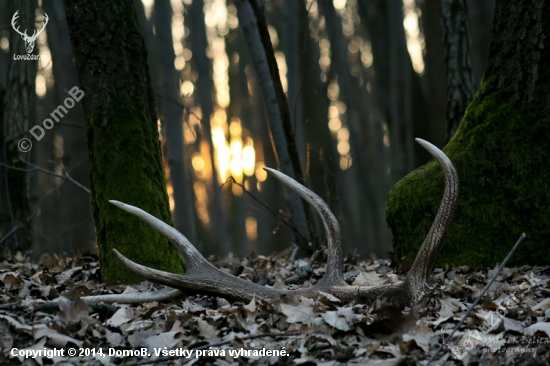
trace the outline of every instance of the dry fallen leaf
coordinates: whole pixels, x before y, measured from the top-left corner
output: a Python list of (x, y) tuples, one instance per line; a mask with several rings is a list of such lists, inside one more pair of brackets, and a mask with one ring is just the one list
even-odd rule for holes
[(409, 333), (403, 334), (403, 340), (405, 341), (414, 340), (418, 346), (422, 348), (426, 352), (428, 353), (431, 347), (430, 341), (433, 337), (434, 333), (426, 321), (420, 319), (412, 329)]
[(361, 271), (357, 276), (354, 281), (353, 280), (352, 286), (374, 286), (378, 285), (383, 284), (386, 280), (382, 278), (374, 271)]
[(9, 325), (17, 330), (25, 331), (31, 333), (32, 333), (32, 327), (28, 325), (24, 324), (22, 324), (18, 321), (12, 317), (5, 315), (0, 314), (0, 319), (2, 319), (6, 321)]
[(114, 314), (112, 316), (107, 322), (106, 324), (113, 327), (118, 327), (123, 324), (127, 323), (132, 320), (136, 318), (140, 314), (137, 314), (131, 309), (126, 306), (123, 306)]
[(38, 324), (33, 327), (34, 337), (35, 341), (44, 337), (47, 339), (47, 344), (56, 347), (66, 347), (69, 342), (81, 348), (84, 342), (68, 336), (60, 333), (50, 328), (44, 324)]
[(287, 316), (287, 323), (300, 323), (308, 325), (312, 323), (313, 319), (315, 318), (315, 314), (313, 313), (313, 309), (308, 305), (300, 304), (296, 306), (288, 304), (280, 304), (281, 312)]
[(58, 303), (60, 310), (58, 314), (59, 318), (67, 324), (79, 322), (82, 318), (88, 318), (92, 310), (86, 303), (86, 302), (79, 298), (73, 302), (61, 296)]
[(195, 318), (200, 334), (205, 340), (214, 341), (218, 339), (218, 337), (219, 331), (214, 328), (214, 327), (204, 320), (203, 320), (199, 318)]
[(534, 306), (532, 308), (533, 311), (539, 311), (539, 310), (544, 313), (546, 310), (550, 309), (550, 298), (547, 298), (545, 299)]
[(550, 337), (550, 323), (543, 322), (539, 322), (533, 324), (526, 328), (525, 329), (524, 334), (527, 335), (532, 336), (536, 334), (538, 332), (547, 334), (546, 335), (546, 337)]

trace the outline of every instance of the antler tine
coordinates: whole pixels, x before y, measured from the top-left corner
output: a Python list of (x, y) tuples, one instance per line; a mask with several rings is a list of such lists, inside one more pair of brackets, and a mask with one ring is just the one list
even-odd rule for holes
[(336, 219), (325, 202), (317, 195), (313, 192), (286, 175), (276, 170), (265, 167), (264, 169), (301, 196), (305, 200), (312, 205), (321, 217), (326, 235), (329, 254), (328, 257), (327, 269), (323, 278), (319, 283), (326, 284), (328, 280), (332, 285), (340, 285), (345, 284), (343, 273), (343, 263), (341, 237), (339, 225)]
[(204, 266), (209, 266), (215, 269), (192, 244), (185, 236), (169, 225), (146, 212), (136, 207), (114, 200), (108, 201), (115, 206), (137, 217), (164, 236), (181, 251), (186, 261), (187, 272), (190, 273), (199, 268), (204, 268)]
[(27, 36), (26, 32), (26, 28), (24, 33), (20, 31), (19, 32), (19, 27), (18, 25), (16, 29), (16, 20), (19, 16), (18, 13), (18, 9), (14, 15), (13, 15), (11, 23), (14, 30), (19, 34), (23, 36)]
[(453, 165), (447, 156), (434, 145), (424, 140), (418, 138), (414, 139), (433, 156), (441, 165), (444, 173), (445, 187), (443, 198), (439, 209), (432, 225), (412, 265), (407, 277), (407, 281), (410, 286), (409, 290), (413, 296), (413, 303), (417, 303), (424, 295), (424, 290), (428, 283), (430, 273), (442, 244), (443, 239), (448, 230), (456, 209), (459, 193), (459, 183), (457, 174)]
[[(272, 298), (280, 296), (285, 292), (244, 280), (221, 271), (214, 267), (215, 271), (206, 271), (199, 273), (182, 275), (167, 272), (147, 267), (134, 262), (130, 260), (121, 254), (114, 248), (113, 252), (125, 267), (132, 272), (144, 278), (156, 283), (183, 290), (189, 290), (196, 293), (211, 294), (218, 296), (222, 296), (234, 299), (249, 301), (255, 296), (258, 298)], [(108, 301), (117, 301), (120, 297), (113, 296)], [(296, 293), (307, 293), (307, 290), (296, 290)], [(103, 301), (99, 296), (96, 301)], [(164, 291), (160, 295), (165, 296)]]

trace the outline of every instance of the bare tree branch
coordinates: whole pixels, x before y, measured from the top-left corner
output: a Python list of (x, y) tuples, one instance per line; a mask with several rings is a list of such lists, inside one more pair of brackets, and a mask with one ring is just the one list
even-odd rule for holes
[(26, 172), (40, 171), (52, 176), (68, 180), (69, 181), (77, 186), (89, 194), (92, 192), (89, 189), (72, 178), (64, 168), (64, 174), (58, 174), (33, 164), (27, 161), (20, 159), (23, 162), (32, 167), (32, 169), (28, 169), (15, 167), (0, 163), (0, 166), (10, 169), (15, 170)]

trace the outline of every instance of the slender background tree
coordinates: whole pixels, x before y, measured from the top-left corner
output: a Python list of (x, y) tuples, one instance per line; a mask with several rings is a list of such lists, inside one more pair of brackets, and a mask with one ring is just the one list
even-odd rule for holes
[[(31, 241), (28, 218), (29, 214), (29, 183), (26, 170), (28, 166), (23, 162), (30, 158), (27, 148), (23, 147), (24, 154), (22, 155), (18, 145), (25, 134), (33, 124), (35, 96), (34, 90), (37, 65), (36, 60), (16, 60), (16, 57), (9, 57), (7, 65), (6, 86), (3, 102), (2, 134), (3, 138), (1, 158), (5, 167), (0, 171), (4, 192), (9, 192), (9, 197), (3, 197), (2, 210), (2, 225), (6, 233), (15, 230), (9, 239), (5, 239), (8, 250), (12, 252), (19, 251), (24, 252), (30, 249)], [(22, 36), (28, 31), (28, 36), (32, 36), (35, 26), (34, 18), (36, 3), (30, 0), (10, 2), (7, 11), (12, 14), (11, 23), (14, 30), (9, 39), (9, 53), (15, 55), (34, 55), (38, 53), (34, 41), (27, 42)], [(7, 169), (6, 166), (13, 167), (17, 169)], [(22, 143), (27, 146), (27, 141)]]

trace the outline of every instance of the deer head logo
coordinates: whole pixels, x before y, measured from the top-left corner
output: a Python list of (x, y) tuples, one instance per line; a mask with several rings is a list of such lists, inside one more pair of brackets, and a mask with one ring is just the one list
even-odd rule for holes
[(47, 24), (49, 19), (46, 13), (44, 13), (43, 28), (40, 31), (34, 30), (34, 33), (30, 36), (27, 35), (26, 28), (24, 32), (19, 31), (19, 25), (16, 29), (16, 20), (19, 16), (17, 10), (16, 13), (13, 15), (11, 23), (13, 28), (16, 32), (20, 34), (25, 43), (25, 47), (28, 54), (32, 52), (34, 48), (35, 42), (38, 36), (45, 28)]

